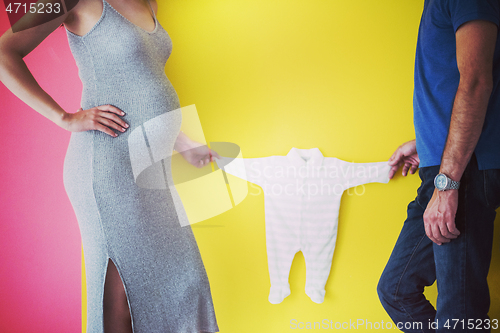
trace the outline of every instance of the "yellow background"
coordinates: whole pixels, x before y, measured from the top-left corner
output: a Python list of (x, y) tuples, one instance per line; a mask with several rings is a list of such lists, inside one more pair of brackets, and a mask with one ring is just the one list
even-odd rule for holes
[[(287, 154), (290, 148), (319, 148), (324, 156), (362, 163), (387, 160), (399, 144), (414, 138), (412, 118), (413, 63), (419, 22), (424, 0), (170, 0), (159, 2), (159, 21), (172, 37), (174, 49), (165, 71), (179, 94), (182, 107), (195, 103), (207, 141), (227, 141), (240, 145), (244, 157), (261, 157)], [(406, 206), (415, 196), (420, 179), (416, 175), (405, 178), (398, 176), (388, 184), (367, 184), (363, 195), (343, 196), (339, 221), (338, 238), (324, 303), (315, 305), (304, 293), (305, 263), (300, 253), (295, 257), (290, 274), (291, 294), (279, 306), (268, 303), (269, 282), (265, 240), (264, 197), (250, 195), (240, 204), (229, 211), (193, 226), (211, 284), (217, 319), (222, 333), (276, 333), (292, 331), (290, 321), (312, 322), (327, 319), (334, 322), (362, 319), (374, 323), (390, 320), (378, 300), (376, 286), (406, 216)], [(499, 235), (497, 231), (490, 280), (492, 299), (491, 318), (500, 318), (500, 274)], [(435, 304), (436, 291), (434, 287), (426, 293)]]

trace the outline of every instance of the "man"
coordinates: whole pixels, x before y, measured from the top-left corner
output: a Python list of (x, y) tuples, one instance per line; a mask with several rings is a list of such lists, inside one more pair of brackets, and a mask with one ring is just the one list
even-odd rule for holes
[[(416, 139), (400, 146), (390, 159), (392, 179), (399, 166), (403, 165), (403, 175), (414, 173), (419, 166), (422, 181), (415, 200), (409, 204), (405, 223), (378, 286), (379, 297), (384, 307), (398, 327), (406, 332), (488, 330), (495, 324), (487, 316), (490, 301), (487, 278), (491, 257), (495, 210), (500, 204), (500, 47), (497, 41), (500, 18), (500, 5), (498, 0), (425, 0), (419, 31), (415, 64), (414, 117)], [(437, 310), (423, 296), (424, 287), (432, 284), (436, 279), (438, 288)]]

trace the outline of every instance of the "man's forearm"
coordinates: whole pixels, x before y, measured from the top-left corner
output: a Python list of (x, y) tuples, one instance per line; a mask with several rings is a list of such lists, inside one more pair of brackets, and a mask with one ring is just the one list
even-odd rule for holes
[(458, 88), (453, 108), (448, 136), (442, 158), (440, 172), (444, 173), (454, 180), (459, 181), (470, 159), (479, 139), (483, 126), (487, 108), (492, 89), (492, 80), (489, 78), (484, 80), (474, 80), (471, 82), (465, 82), (461, 81)]

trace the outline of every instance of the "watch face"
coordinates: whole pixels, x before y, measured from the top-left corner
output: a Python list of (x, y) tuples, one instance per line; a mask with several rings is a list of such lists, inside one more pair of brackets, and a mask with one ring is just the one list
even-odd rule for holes
[(437, 176), (435, 180), (435, 185), (437, 189), (444, 189), (446, 187), (447, 183), (447, 177), (443, 174), (441, 174)]

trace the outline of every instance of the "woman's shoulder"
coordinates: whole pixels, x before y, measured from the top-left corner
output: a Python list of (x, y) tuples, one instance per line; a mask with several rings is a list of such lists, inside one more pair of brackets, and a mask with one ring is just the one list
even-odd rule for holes
[(94, 24), (98, 21), (102, 14), (103, 8), (103, 0), (71, 0), (73, 7), (70, 9), (68, 6), (68, 15), (64, 22), (64, 24), (68, 30), (78, 35), (83, 35), (92, 28)]
[(146, 0), (149, 1), (155, 13), (155, 15), (158, 11), (158, 4), (156, 0)]

